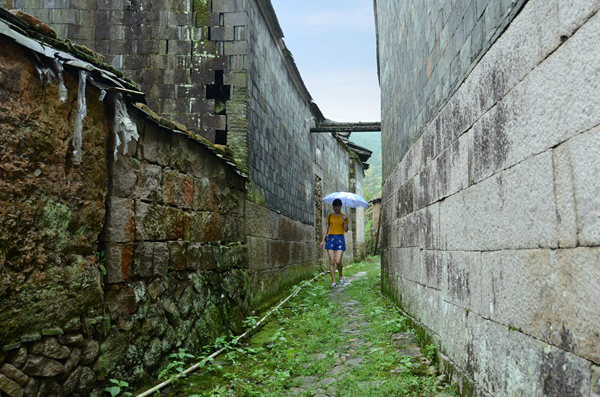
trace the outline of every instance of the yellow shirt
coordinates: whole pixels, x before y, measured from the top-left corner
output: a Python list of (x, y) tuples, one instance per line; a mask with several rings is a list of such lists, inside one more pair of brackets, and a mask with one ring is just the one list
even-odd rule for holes
[[(342, 213), (339, 217), (334, 214), (329, 214), (326, 222), (329, 226), (329, 233), (327, 234), (337, 235), (341, 235), (345, 234), (344, 225), (342, 219)], [(348, 225), (349, 222), (347, 217), (345, 221)]]

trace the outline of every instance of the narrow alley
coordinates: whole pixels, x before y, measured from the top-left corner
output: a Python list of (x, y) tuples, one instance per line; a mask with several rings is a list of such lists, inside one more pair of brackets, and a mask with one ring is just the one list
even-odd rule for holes
[[(302, 291), (273, 314), (262, 329), (244, 343), (229, 344), (227, 351), (209, 365), (163, 389), (163, 396), (343, 396), (456, 396), (454, 392), (437, 371), (434, 346), (419, 345), (418, 336), (408, 328), (406, 318), (402, 317), (387, 298), (380, 295), (380, 270), (379, 257), (372, 257), (365, 261), (353, 264), (346, 270), (347, 284), (330, 289), (327, 278), (322, 276), (313, 282), (302, 282)], [(190, 367), (196, 358), (188, 357), (186, 361), (174, 356), (171, 372), (163, 372), (163, 379), (177, 373), (177, 368)], [(213, 346), (206, 347), (206, 353), (228, 344), (224, 338), (219, 338)], [(246, 320), (247, 325), (255, 324), (256, 318)]]

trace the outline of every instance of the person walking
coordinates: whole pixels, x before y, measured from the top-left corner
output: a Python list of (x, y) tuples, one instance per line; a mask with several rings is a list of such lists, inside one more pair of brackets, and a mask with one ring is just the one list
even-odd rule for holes
[(332, 287), (336, 287), (335, 269), (337, 263), (337, 267), (339, 274), (339, 282), (341, 286), (346, 282), (342, 273), (342, 260), (343, 252), (346, 250), (344, 234), (348, 232), (349, 222), (349, 217), (341, 213), (342, 203), (341, 199), (335, 199), (332, 204), (333, 205), (334, 213), (327, 216), (326, 226), (320, 247), (327, 249), (330, 263), (330, 272), (332, 279)]

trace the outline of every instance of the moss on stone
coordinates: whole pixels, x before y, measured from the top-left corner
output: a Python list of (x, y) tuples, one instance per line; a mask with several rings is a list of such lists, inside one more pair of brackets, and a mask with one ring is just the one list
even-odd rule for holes
[(210, 2), (207, 0), (194, 0), (194, 11), (196, 14), (196, 27), (202, 27), (208, 25), (210, 20)]

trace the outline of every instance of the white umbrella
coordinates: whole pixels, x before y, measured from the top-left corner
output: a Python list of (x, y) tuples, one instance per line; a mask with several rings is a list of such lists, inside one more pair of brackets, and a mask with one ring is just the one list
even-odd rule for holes
[(347, 207), (354, 208), (362, 207), (366, 208), (370, 206), (369, 205), (364, 198), (356, 194), (351, 193), (347, 192), (337, 192), (327, 195), (323, 200), (324, 203), (332, 204), (335, 199), (339, 199), (342, 201), (342, 205)]

